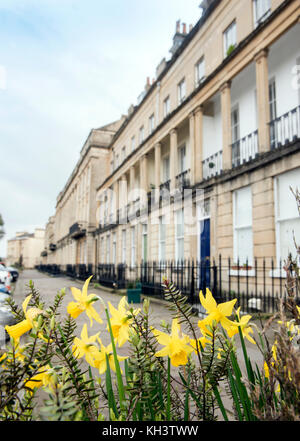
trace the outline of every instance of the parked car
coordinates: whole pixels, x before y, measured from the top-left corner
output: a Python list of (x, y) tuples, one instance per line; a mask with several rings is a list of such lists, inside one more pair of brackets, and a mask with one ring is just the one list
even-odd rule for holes
[(10, 272), (5, 267), (1, 266), (0, 267), (0, 284), (3, 284), (10, 287), (12, 280), (12, 276)]
[(11, 286), (9, 285), (0, 283), (0, 294), (4, 294), (3, 293), (8, 295), (11, 294)]
[(12, 277), (12, 281), (14, 282), (17, 281), (17, 280), (19, 276), (19, 272), (16, 268), (12, 267), (8, 267), (3, 263), (5, 262), (0, 262), (0, 270), (1, 268), (6, 270), (9, 271)]
[(16, 323), (16, 320), (12, 312), (10, 307), (6, 302), (6, 300), (11, 297), (10, 296), (9, 294), (3, 293), (0, 292), (0, 348), (4, 344), (9, 340), (9, 336), (5, 329), (5, 326), (8, 325), (10, 326)]

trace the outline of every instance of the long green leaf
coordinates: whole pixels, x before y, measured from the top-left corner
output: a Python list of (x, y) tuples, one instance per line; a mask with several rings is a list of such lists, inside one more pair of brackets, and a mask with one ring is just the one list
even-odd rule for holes
[(171, 383), (170, 372), (171, 368), (170, 357), (168, 357), (168, 362), (167, 381), (167, 401), (166, 416), (166, 420), (169, 421), (170, 421), (171, 417)]
[(108, 399), (109, 408), (112, 409), (116, 417), (120, 416), (119, 415), (117, 408), (113, 390), (111, 377), (111, 373), (109, 363), (108, 355), (106, 353), (106, 362), (107, 366), (106, 373), (106, 388)]
[(222, 400), (218, 389), (217, 386), (214, 386), (213, 389), (214, 394), (216, 398), (220, 409), (222, 414), (225, 421), (228, 421), (228, 418), (227, 413)]
[(122, 409), (124, 409), (125, 397), (125, 392), (122, 375), (116, 351), (116, 348), (112, 330), (109, 314), (107, 308), (105, 308), (109, 329), (111, 340), (112, 346), (115, 365), (116, 371), (118, 390), (121, 410)]
[(247, 421), (251, 421), (255, 419), (252, 413), (251, 407), (251, 403), (245, 386), (241, 379), (242, 378), (242, 374), (240, 369), (236, 358), (232, 351), (230, 355), (233, 370), (235, 375), (235, 380), (237, 388), (238, 393), (244, 410), (245, 416)]

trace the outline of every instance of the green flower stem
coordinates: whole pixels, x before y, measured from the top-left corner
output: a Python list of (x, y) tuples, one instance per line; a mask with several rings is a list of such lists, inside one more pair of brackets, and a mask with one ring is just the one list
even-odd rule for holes
[(105, 311), (108, 323), (111, 340), (116, 371), (118, 389), (121, 409), (124, 410), (125, 397), (125, 393), (122, 376), (120, 367), (119, 362), (117, 356), (115, 343), (112, 330), (111, 323), (109, 315), (107, 308), (105, 308)]
[(168, 361), (167, 376), (167, 402), (166, 417), (167, 421), (170, 421), (171, 417), (170, 413), (171, 403), (171, 381), (170, 374), (171, 368), (170, 357), (168, 357)]

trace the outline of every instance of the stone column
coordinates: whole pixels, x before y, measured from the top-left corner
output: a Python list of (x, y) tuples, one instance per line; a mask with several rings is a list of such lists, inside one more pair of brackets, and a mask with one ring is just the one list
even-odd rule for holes
[(177, 131), (175, 128), (171, 130), (170, 135), (170, 187), (170, 191), (174, 190), (176, 186), (176, 177), (178, 170), (177, 159), (177, 142), (178, 144), (177, 137)]
[(190, 154), (190, 181), (191, 185), (195, 185), (196, 166), (197, 166), (196, 162), (195, 141), (195, 119), (194, 114), (192, 111), (189, 115), (189, 134)]
[(159, 190), (161, 182), (161, 144), (159, 143), (158, 142), (155, 146), (155, 181), (156, 199), (155, 197), (156, 203), (159, 199)]
[(201, 182), (203, 178), (203, 169), (202, 165), (203, 155), (203, 106), (198, 106), (194, 111), (194, 133), (195, 163), (195, 183)]
[(221, 97), (222, 128), (223, 148), (222, 158), (223, 166), (223, 170), (227, 170), (232, 168), (231, 143), (231, 94), (230, 92), (231, 82), (225, 82), (220, 89)]
[(268, 66), (268, 49), (263, 49), (255, 56), (256, 68), (256, 79), (257, 101), (258, 123), (258, 148), (260, 153), (270, 150), (270, 143), (269, 128), (268, 123), (270, 120), (269, 93)]
[(114, 185), (114, 194), (115, 204), (114, 219), (117, 223), (118, 221), (118, 211), (120, 207), (119, 198), (119, 180), (117, 180)]
[(129, 184), (130, 192), (130, 196), (128, 200), (128, 203), (130, 203), (132, 202), (134, 197), (133, 192), (135, 188), (135, 167), (134, 165), (130, 167), (130, 186)]
[(140, 159), (140, 177), (141, 197), (141, 206), (143, 207), (147, 206), (147, 202), (148, 182), (148, 166), (147, 162), (148, 158), (146, 153)]

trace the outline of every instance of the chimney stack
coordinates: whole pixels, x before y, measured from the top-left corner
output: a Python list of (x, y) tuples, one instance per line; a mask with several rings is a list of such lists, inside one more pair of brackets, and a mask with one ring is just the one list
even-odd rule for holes
[(176, 23), (176, 33), (180, 33), (180, 20), (177, 20)]
[(182, 26), (182, 32), (185, 36), (187, 32), (186, 29), (186, 23), (183, 23)]
[(189, 32), (191, 32), (193, 28), (193, 26), (191, 23), (189, 26)]

